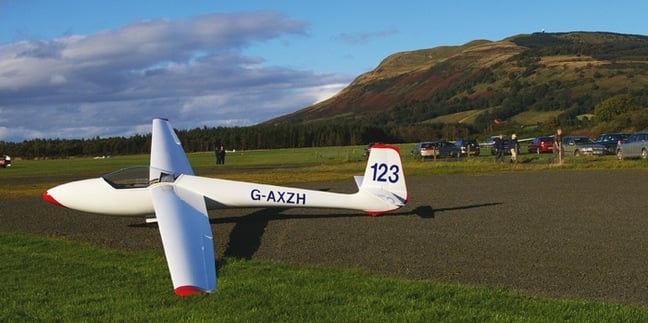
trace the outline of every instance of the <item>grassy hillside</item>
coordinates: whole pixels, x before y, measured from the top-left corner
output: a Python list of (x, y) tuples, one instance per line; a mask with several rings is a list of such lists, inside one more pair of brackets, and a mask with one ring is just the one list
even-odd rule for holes
[(648, 106), (648, 36), (595, 32), (572, 32), (568, 33), (538, 33), (514, 36), (500, 41), (477, 40), (461, 46), (445, 46), (393, 54), (383, 60), (376, 69), (360, 76), (336, 96), (315, 105), (268, 122), (269, 124), (314, 122), (331, 120), (400, 125), (436, 122), (444, 123), (453, 122), (468, 124), (479, 132), (490, 128), (493, 119), (523, 124), (542, 123), (560, 124), (568, 126), (588, 126), (576, 116), (593, 113), (597, 104), (613, 96), (624, 93), (632, 95), (642, 107)]

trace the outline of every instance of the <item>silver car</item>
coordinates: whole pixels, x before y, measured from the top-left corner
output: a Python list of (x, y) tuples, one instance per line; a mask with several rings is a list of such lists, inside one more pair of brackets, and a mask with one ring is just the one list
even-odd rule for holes
[(633, 134), (617, 148), (617, 159), (622, 160), (628, 158), (637, 158), (648, 159), (648, 132), (639, 132)]
[(600, 156), (605, 155), (607, 150), (605, 146), (596, 143), (588, 137), (584, 136), (567, 136), (562, 138), (562, 145), (564, 152), (565, 156), (570, 154), (574, 156), (584, 155), (596, 155)]
[(436, 141), (432, 142), (421, 142), (415, 147), (411, 151), (412, 156), (416, 159), (423, 159), (431, 157), (435, 158), (440, 157), (459, 157), (460, 153), (460, 149), (455, 146), (455, 144), (445, 141)]

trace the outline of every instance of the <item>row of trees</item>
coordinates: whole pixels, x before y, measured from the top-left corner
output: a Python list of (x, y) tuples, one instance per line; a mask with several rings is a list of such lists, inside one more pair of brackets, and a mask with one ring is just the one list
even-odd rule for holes
[(28, 159), (53, 158), (60, 158), (74, 156), (96, 156), (119, 155), (138, 154), (150, 152), (150, 136), (136, 135), (128, 138), (122, 137), (101, 138), (68, 140), (64, 139), (36, 139), (25, 141), (18, 143), (0, 141), (0, 153)]
[[(466, 126), (431, 124), (404, 126), (381, 126), (350, 122), (345, 124), (325, 123), (307, 124), (263, 125), (240, 127), (197, 128), (189, 130), (176, 130), (186, 152), (212, 151), (222, 144), (228, 149), (246, 150), (257, 149), (292, 148), (330, 146), (362, 145), (372, 142), (387, 142), (392, 143), (417, 141), (421, 138), (438, 139), (453, 136), (472, 134), (472, 130)], [(150, 153), (150, 135), (137, 135), (132, 137), (95, 138), (74, 140), (54, 139), (35, 139), (17, 143), (0, 141), (0, 152), (27, 159), (56, 158), (65, 158), (71, 156), (105, 156)]]
[[(220, 128), (199, 128), (188, 130), (176, 130), (186, 152), (211, 151), (222, 144), (227, 148), (243, 150), (252, 149), (291, 148), (308, 147), (357, 145), (375, 141), (388, 142), (396, 142), (404, 140), (398, 137), (397, 132), (392, 133), (392, 129), (368, 126), (360, 124), (323, 124), (295, 125), (289, 124), (273, 126), (260, 125), (247, 127)], [(28, 159), (57, 158), (64, 158), (72, 156), (102, 156), (140, 154), (150, 153), (151, 135), (138, 135), (131, 137), (97, 138), (73, 140), (55, 139), (37, 139), (25, 141), (18, 143), (0, 141), (0, 152), (12, 156)]]

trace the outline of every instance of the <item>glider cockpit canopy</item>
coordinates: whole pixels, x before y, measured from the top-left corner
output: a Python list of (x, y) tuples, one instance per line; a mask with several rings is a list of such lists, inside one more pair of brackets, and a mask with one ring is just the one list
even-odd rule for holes
[[(145, 188), (153, 184), (160, 182), (174, 182), (177, 177), (171, 174), (168, 174), (163, 171), (155, 169), (153, 172), (151, 172), (151, 167), (147, 166), (133, 166), (118, 170), (102, 176), (104, 180), (116, 189)], [(160, 174), (158, 178), (149, 179), (150, 173), (156, 173)]]

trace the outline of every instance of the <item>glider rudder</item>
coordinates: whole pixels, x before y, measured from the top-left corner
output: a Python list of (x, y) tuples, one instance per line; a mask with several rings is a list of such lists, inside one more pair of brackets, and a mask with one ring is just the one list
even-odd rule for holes
[(372, 215), (376, 215), (393, 211), (405, 205), (408, 199), (408, 193), (399, 148), (390, 145), (382, 144), (377, 144), (371, 147), (367, 164), (363, 178), (356, 178), (357, 183), (360, 191), (368, 192), (394, 207), (388, 210), (374, 211), (365, 210), (365, 212)]

